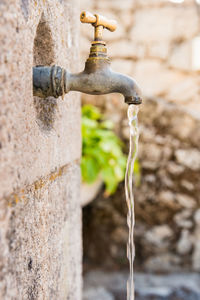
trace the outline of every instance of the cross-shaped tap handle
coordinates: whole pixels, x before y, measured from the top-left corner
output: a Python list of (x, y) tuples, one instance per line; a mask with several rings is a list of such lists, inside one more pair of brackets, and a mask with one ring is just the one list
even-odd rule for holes
[(89, 12), (85, 11), (83, 11), (80, 16), (80, 21), (83, 23), (88, 23), (92, 24), (95, 28), (94, 40), (97, 41), (102, 41), (102, 39), (103, 29), (105, 28), (112, 32), (116, 30), (117, 24), (118, 23), (114, 20), (110, 20), (105, 17), (98, 14), (93, 14)]

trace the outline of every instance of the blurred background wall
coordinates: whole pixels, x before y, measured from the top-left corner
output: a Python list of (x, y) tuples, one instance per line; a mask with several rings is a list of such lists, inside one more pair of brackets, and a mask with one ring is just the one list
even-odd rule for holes
[[(135, 235), (136, 255), (135, 270), (162, 271), (200, 271), (200, 187), (199, 183), (200, 167), (200, 72), (200, 6), (197, 1), (188, 0), (182, 1), (152, 0), (114, 0), (106, 1), (84, 0), (80, 2), (83, 9), (98, 13), (117, 20), (118, 26), (116, 32), (104, 32), (104, 38), (107, 43), (109, 56), (112, 60), (112, 66), (114, 70), (127, 74), (135, 78), (141, 87), (144, 95), (144, 100), (140, 108), (139, 118), (140, 128), (139, 159), (141, 170), (141, 183), (135, 190), (136, 222)], [(128, 235), (126, 220), (126, 208), (123, 182), (113, 197), (105, 198), (102, 191), (92, 203), (84, 208), (83, 212), (84, 220), (84, 255), (85, 269), (97, 267), (115, 270), (129, 267), (126, 256), (126, 246)], [(115, 130), (126, 143), (126, 147), (128, 152), (129, 132), (127, 117), (127, 107), (119, 95), (94, 96), (82, 95), (82, 102), (96, 104), (115, 124)], [(93, 27), (85, 24), (80, 26), (82, 31), (81, 44), (81, 62), (82, 68), (88, 55), (89, 49), (93, 36)]]

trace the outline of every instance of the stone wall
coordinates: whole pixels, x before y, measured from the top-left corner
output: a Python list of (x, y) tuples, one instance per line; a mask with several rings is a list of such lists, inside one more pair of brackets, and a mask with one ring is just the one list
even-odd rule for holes
[[(200, 270), (200, 246), (199, 242), (200, 228), (200, 191), (199, 186), (200, 164), (200, 116), (199, 63), (195, 53), (198, 49), (199, 21), (200, 6), (194, 1), (186, 1), (180, 5), (168, 1), (154, 0), (145, 1), (141, 0), (133, 1), (129, 0), (119, 1), (85, 1), (83, 8), (105, 15), (118, 21), (118, 27), (116, 32), (105, 32), (105, 39), (107, 43), (109, 55), (112, 59), (112, 66), (114, 70), (131, 75), (137, 80), (142, 89), (145, 99), (140, 108), (139, 119), (140, 129), (139, 159), (141, 167), (141, 185), (135, 189), (136, 221), (135, 235), (136, 251), (135, 268), (139, 270), (157, 271)], [(84, 222), (85, 258), (86, 266), (98, 266), (110, 268), (127, 267), (126, 254), (127, 231), (126, 220), (126, 206), (124, 196), (124, 189), (122, 184), (115, 195), (106, 200), (102, 192), (92, 204), (84, 209)], [(125, 141), (128, 149), (129, 130), (126, 114), (127, 107), (119, 95), (109, 95), (97, 97), (83, 95), (83, 102), (89, 102), (100, 106), (107, 116), (115, 122), (117, 132)], [(92, 28), (88, 25), (82, 25), (82, 64), (88, 55), (89, 47), (89, 42), (92, 38)]]
[(79, 67), (77, 62), (78, 52), (79, 20), (78, 1), (71, 0), (55, 1), (42, 0), (34, 1), (24, 0), (19, 1), (13, 0), (0, 2), (0, 61), (0, 97), (1, 101), (0, 122), (0, 217), (0, 299), (81, 299), (81, 216), (79, 188), (80, 184), (80, 177), (79, 162), (81, 151), (80, 122), (80, 101), (77, 94), (71, 93), (65, 96), (65, 100), (50, 98), (42, 100), (32, 96), (32, 67), (37, 64), (51, 65), (55, 64), (68, 68), (72, 71), (77, 71)]

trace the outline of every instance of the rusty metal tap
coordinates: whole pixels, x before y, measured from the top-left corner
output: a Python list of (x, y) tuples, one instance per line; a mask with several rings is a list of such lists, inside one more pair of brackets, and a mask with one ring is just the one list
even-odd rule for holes
[(80, 16), (80, 21), (83, 23), (88, 23), (93, 25), (95, 29), (94, 34), (94, 41), (102, 41), (103, 29), (105, 28), (112, 32), (116, 30), (117, 26), (117, 22), (114, 20), (109, 20), (103, 16), (96, 14), (94, 15), (89, 12), (83, 11)]
[(137, 84), (131, 77), (112, 71), (110, 67), (110, 61), (107, 55), (107, 51), (106, 44), (103, 40), (103, 28), (107, 29), (114, 32), (117, 26), (116, 21), (106, 19), (105, 17), (98, 14), (93, 15), (93, 14), (83, 11), (80, 16), (81, 23), (90, 23), (94, 28), (94, 40), (91, 44), (89, 57), (86, 62), (84, 72), (73, 74), (58, 66), (37, 66), (33, 68), (33, 94), (42, 98), (50, 96), (58, 97), (70, 91), (77, 91), (88, 94), (99, 95), (114, 93), (120, 93), (124, 95), (125, 102), (128, 104), (141, 104), (142, 100), (140, 90)]

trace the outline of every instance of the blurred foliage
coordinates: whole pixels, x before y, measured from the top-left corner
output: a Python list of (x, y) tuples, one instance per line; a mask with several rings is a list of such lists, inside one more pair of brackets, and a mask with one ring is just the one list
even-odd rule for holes
[[(120, 181), (124, 179), (126, 167), (126, 163), (127, 159), (125, 154), (122, 152), (123, 144), (121, 141), (113, 131), (114, 125), (112, 121), (106, 120), (97, 107), (90, 105), (84, 105), (82, 108), (82, 159), (81, 164), (82, 178), (83, 182), (92, 183), (100, 176), (105, 184), (106, 194), (107, 195), (113, 194), (115, 192)], [(135, 174), (137, 175), (135, 179), (139, 178), (140, 171), (138, 162), (136, 162), (135, 167)]]

